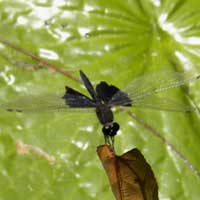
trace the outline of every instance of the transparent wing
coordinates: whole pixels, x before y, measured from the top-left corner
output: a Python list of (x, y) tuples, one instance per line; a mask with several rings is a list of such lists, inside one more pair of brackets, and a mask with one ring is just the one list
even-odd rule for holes
[(160, 97), (153, 95), (142, 99), (138, 99), (132, 106), (134, 107), (147, 108), (161, 110), (171, 111), (182, 112), (191, 112), (195, 111), (195, 108), (190, 105), (183, 104), (175, 101), (168, 98)]
[[(64, 95), (43, 95), (39, 96), (28, 96), (22, 97), (14, 101), (0, 106), (3, 109), (13, 112), (49, 112), (66, 111), (71, 110), (69, 111), (84, 110), (89, 110), (93, 107), (90, 108), (90, 106), (86, 107), (85, 103), (84, 106), (85, 107), (81, 109), (81, 105), (82, 106), (80, 103), (79, 107), (73, 108), (71, 108), (68, 104), (67, 106), (66, 100), (61, 97)], [(77, 99), (75, 98), (69, 98), (70, 102), (76, 102), (77, 104)]]
[(121, 97), (121, 93), (117, 92), (112, 98), (109, 103), (109, 104), (112, 108), (112, 106), (126, 105), (132, 103), (132, 104), (136, 104), (136, 102), (147, 97), (163, 91), (178, 87), (187, 83), (191, 81), (193, 81), (200, 78), (200, 75), (196, 76), (192, 74), (188, 73), (181, 73), (173, 71), (158, 71), (160, 72), (156, 72), (141, 76), (133, 80), (133, 81), (122, 91), (128, 95), (129, 99), (127, 98), (125, 99)]

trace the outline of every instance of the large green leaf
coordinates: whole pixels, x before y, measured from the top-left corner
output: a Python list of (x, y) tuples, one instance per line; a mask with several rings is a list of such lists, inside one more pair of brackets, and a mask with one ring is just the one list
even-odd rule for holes
[[(200, 73), (199, 67), (200, 61), (200, 0), (194, 0), (103, 0), (73, 0), (63, 1), (53, 0), (11, 1), (5, 0), (0, 2), (0, 36), (13, 43), (49, 59), (49, 62), (61, 67), (75, 71), (82, 69), (90, 78), (95, 85), (101, 80), (105, 80), (121, 88), (139, 75), (153, 71), (164, 69), (185, 70), (195, 74)], [(0, 187), (0, 199), (5, 200), (16, 199), (73, 199), (100, 199), (109, 200), (114, 198), (109, 187), (105, 173), (96, 155), (96, 147), (104, 142), (100, 125), (93, 113), (20, 114), (1, 112), (0, 119)], [(159, 186), (159, 199), (198, 200), (200, 195), (200, 178), (188, 166), (188, 161), (200, 172), (200, 153), (199, 149), (200, 139), (200, 126), (198, 113), (189, 114), (164, 112), (139, 109), (133, 109), (139, 118), (149, 124), (156, 131), (168, 140), (187, 160), (182, 159), (154, 135), (150, 129), (137, 122), (124, 112), (115, 112), (115, 120), (121, 124), (121, 132), (116, 138), (115, 144), (117, 153), (136, 147), (140, 149), (154, 170)], [(20, 95), (58, 91), (63, 92), (66, 84), (84, 91), (79, 84), (61, 74), (46, 70), (25, 70), (19, 67), (36, 64), (33, 60), (3, 45), (0, 45), (0, 94), (2, 102), (10, 101)], [(15, 144), (19, 140), (42, 149), (57, 159), (53, 166), (42, 156), (32, 153), (23, 155), (16, 151)], [(173, 97), (188, 104), (188, 94), (195, 103), (200, 103), (199, 93), (200, 83), (199, 81), (173, 93)], [(78, 73), (74, 73), (77, 78)]]

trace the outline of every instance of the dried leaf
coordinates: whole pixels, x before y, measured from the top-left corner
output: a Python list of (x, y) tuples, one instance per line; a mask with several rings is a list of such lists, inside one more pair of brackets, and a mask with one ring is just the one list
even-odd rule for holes
[(156, 180), (149, 164), (145, 160), (143, 156), (138, 149), (133, 149), (125, 153), (121, 156), (117, 156), (111, 147), (107, 145), (97, 146), (97, 152), (100, 159), (105, 169), (111, 185), (114, 194), (117, 200), (158, 200), (158, 188)]

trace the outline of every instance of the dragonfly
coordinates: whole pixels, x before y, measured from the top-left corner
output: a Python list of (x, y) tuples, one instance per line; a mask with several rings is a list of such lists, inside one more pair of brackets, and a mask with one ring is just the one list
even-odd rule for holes
[(61, 95), (41, 95), (35, 96), (31, 95), (23, 97), (3, 106), (6, 110), (11, 112), (56, 111), (65, 111), (72, 108), (76, 110), (80, 109), (83, 110), (93, 109), (96, 113), (98, 119), (102, 126), (102, 130), (105, 140), (105, 144), (114, 145), (114, 137), (120, 129), (120, 125), (114, 121), (114, 117), (112, 108), (117, 107), (132, 107), (149, 108), (159, 110), (182, 112), (192, 112), (196, 109), (191, 105), (184, 104), (168, 98), (159, 96), (158, 94), (167, 90), (179, 87), (191, 81), (194, 81), (200, 78), (200, 76), (182, 72), (176, 72), (172, 70), (167, 70), (159, 71), (140, 76), (132, 81), (124, 90), (120, 90), (119, 88), (104, 81), (102, 81), (94, 88), (91, 82), (84, 72), (80, 70), (80, 77), (90, 96), (87, 96), (72, 88), (67, 86), (65, 88), (65, 92)]

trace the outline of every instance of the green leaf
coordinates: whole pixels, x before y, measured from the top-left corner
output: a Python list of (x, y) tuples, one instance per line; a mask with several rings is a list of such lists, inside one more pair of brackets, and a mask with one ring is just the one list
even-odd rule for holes
[[(200, 58), (199, 54), (200, 42), (200, 0), (194, 0), (124, 0), (77, 0), (59, 1), (53, 0), (11, 1), (5, 0), (0, 2), (0, 37), (5, 39), (48, 60), (48, 62), (65, 69), (70, 69), (77, 78), (79, 77), (78, 70), (82, 69), (95, 85), (102, 79), (122, 89), (136, 77), (143, 74), (164, 69), (173, 69), (179, 71), (189, 71), (195, 74), (199, 73)], [(114, 198), (109, 187), (108, 181), (96, 153), (96, 147), (104, 142), (100, 124), (93, 113), (71, 113), (21, 114), (1, 112), (0, 119), (0, 157), (1, 161), (0, 180), (0, 199), (6, 200), (15, 199), (63, 199), (100, 199), (109, 200)], [(133, 109), (134, 113), (170, 142), (184, 156), (185, 161), (153, 134), (151, 130), (136, 121), (124, 112), (115, 111), (115, 120), (121, 125), (121, 131), (115, 140), (116, 153), (120, 154), (129, 149), (136, 147), (141, 150), (153, 169), (159, 185), (159, 199), (198, 200), (200, 195), (200, 178), (187, 165), (188, 160), (200, 172), (200, 166), (199, 162), (200, 156), (199, 146), (200, 142), (200, 126), (198, 113), (187, 114), (181, 113), (154, 111), (146, 109)], [(57, 92), (64, 93), (66, 85), (73, 87), (80, 91), (85, 92), (80, 84), (54, 71), (44, 69), (36, 70), (25, 70), (24, 67), (39, 65), (36, 61), (0, 43), (0, 89), (1, 103), (11, 101), (19, 96), (35, 93), (48, 93)], [(200, 82), (196, 81), (181, 89), (165, 95), (172, 95), (175, 100), (190, 104), (193, 100), (198, 106), (200, 102), (199, 92)], [(19, 140), (26, 144), (42, 150), (48, 154), (55, 157), (55, 162), (52, 166), (45, 157), (33, 152), (26, 154), (20, 154), (16, 149), (15, 143)]]

